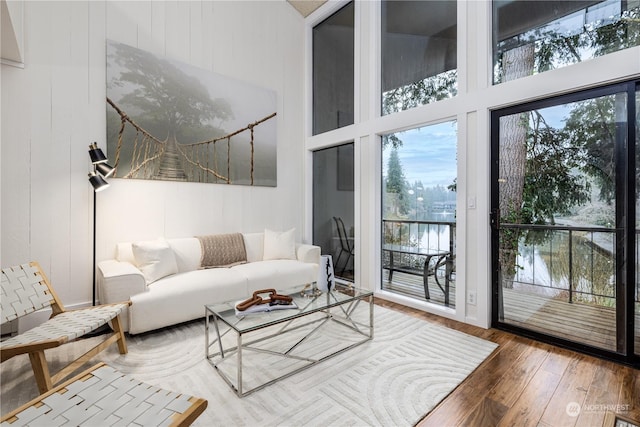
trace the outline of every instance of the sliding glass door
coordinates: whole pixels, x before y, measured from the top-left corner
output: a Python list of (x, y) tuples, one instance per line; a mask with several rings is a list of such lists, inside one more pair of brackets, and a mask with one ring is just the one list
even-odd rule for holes
[(638, 142), (637, 93), (635, 81), (502, 109), (492, 113), (492, 197), (493, 313), (493, 325), (615, 358), (630, 359), (634, 351), (638, 352), (638, 323), (632, 319), (639, 314), (637, 268), (638, 262), (636, 146)]
[(354, 144), (350, 143), (313, 152), (313, 244), (320, 246), (322, 254), (332, 256), (335, 274), (337, 278), (353, 282), (355, 269), (355, 233), (354, 210)]

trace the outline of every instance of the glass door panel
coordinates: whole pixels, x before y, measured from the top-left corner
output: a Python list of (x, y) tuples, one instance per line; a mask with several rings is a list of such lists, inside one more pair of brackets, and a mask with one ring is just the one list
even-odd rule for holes
[(626, 137), (627, 133), (626, 106), (627, 93), (609, 90), (610, 94), (565, 102), (547, 101), (494, 116), (494, 159), (497, 155), (497, 170), (492, 171), (498, 187), (493, 199), (494, 251), (498, 256), (493, 265), (496, 269), (494, 321), (544, 335), (618, 353), (624, 353), (623, 325), (617, 320), (621, 305), (625, 298), (625, 206)]
[(313, 244), (320, 246), (322, 255), (331, 255), (334, 267), (334, 273), (337, 278), (353, 282), (355, 269), (354, 192), (354, 144), (350, 143), (313, 152)]

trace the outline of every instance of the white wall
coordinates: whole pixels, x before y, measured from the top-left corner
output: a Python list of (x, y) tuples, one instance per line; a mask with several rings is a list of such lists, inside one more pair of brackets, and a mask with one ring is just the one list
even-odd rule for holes
[(212, 233), (297, 228), (299, 241), (304, 238), (303, 193), (304, 162), (302, 101), (303, 75), (303, 18), (284, 0), (269, 1), (156, 1), (150, 2), (58, 1), (24, 2), (24, 69), (2, 65), (2, 122), (0, 263), (3, 267), (36, 259), (40, 262), (66, 305), (84, 304), (91, 301), (93, 193), (87, 179), (90, 166), (87, 152), (89, 143), (95, 141), (105, 150), (105, 42), (107, 38), (276, 91), (277, 95), (278, 157), (278, 186), (274, 188), (112, 179), (110, 188), (97, 194), (97, 260), (113, 257), (115, 242)]
[[(640, 46), (570, 66), (495, 86), (491, 85), (491, 0), (458, 0), (458, 95), (453, 98), (383, 117), (379, 116), (380, 59), (379, 53), (380, 1), (356, 1), (355, 35), (356, 43), (355, 86), (356, 112), (354, 125), (311, 137), (311, 29), (345, 3), (329, 2), (306, 19), (305, 141), (307, 150), (311, 151), (355, 139), (356, 233), (356, 284), (375, 290), (376, 295), (440, 315), (485, 327), (490, 325), (491, 301), (490, 238), (489, 220), (490, 172), (490, 111), (497, 108), (640, 76)], [(449, 309), (416, 299), (404, 298), (381, 290), (380, 276), (380, 183), (381, 169), (380, 134), (457, 119), (458, 131), (458, 159), (456, 293), (456, 310)], [(476, 304), (467, 304), (466, 297), (471, 292), (477, 293)], [(467, 206), (471, 198), (476, 202), (474, 207)], [(306, 160), (309, 165), (311, 156), (306, 155)]]

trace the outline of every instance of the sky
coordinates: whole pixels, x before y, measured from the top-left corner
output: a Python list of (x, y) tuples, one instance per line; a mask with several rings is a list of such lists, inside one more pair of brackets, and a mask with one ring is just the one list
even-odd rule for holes
[[(457, 135), (457, 126), (455, 121), (451, 121), (439, 124), (394, 133), (402, 142), (402, 146), (397, 152), (407, 181), (411, 184), (419, 180), (427, 187), (439, 185), (446, 186), (452, 184), (457, 174), (457, 157), (456, 153)], [(383, 175), (386, 176), (388, 160), (391, 150), (390, 145), (383, 153)]]

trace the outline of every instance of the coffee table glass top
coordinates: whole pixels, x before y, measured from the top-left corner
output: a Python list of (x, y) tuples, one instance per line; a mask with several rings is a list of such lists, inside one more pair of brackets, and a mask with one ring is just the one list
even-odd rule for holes
[(287, 290), (277, 289), (278, 294), (290, 295), (298, 308), (283, 309), (264, 312), (247, 314), (243, 316), (236, 315), (235, 305), (241, 300), (217, 304), (205, 305), (207, 311), (215, 314), (218, 319), (222, 321), (237, 332), (242, 333), (248, 332), (282, 322), (304, 316), (317, 311), (321, 311), (353, 301), (357, 301), (372, 295), (374, 292), (353, 287), (339, 286), (330, 292), (306, 294), (310, 292), (303, 294), (304, 284)]

